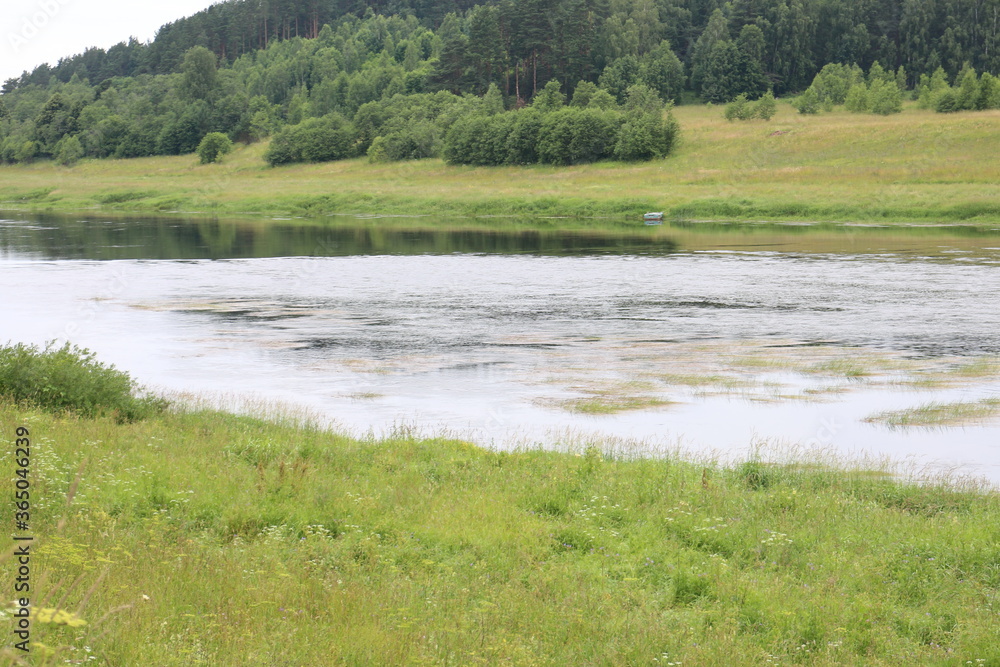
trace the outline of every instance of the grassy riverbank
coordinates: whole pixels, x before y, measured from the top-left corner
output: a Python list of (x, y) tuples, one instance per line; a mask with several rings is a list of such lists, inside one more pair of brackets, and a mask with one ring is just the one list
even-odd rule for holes
[[(169, 412), (134, 423), (57, 414), (0, 401), (0, 421), (10, 436), (19, 424), (31, 430), (35, 596), (52, 593), (42, 606), (75, 612), (89, 625), (78, 627), (35, 621), (33, 639), (59, 651), (54, 662), (94, 660), (99, 665), (513, 664), (748, 665), (773, 664), (856, 665), (1000, 664), (1000, 627), (997, 622), (1000, 500), (985, 488), (903, 485), (877, 473), (812, 466), (770, 467), (750, 462), (736, 469), (674, 458), (644, 459), (624, 450), (491, 452), (455, 440), (415, 440), (402, 433), (377, 441), (358, 441), (312, 427), (209, 412)], [(66, 501), (79, 469), (83, 471), (67, 512)], [(36, 645), (32, 664), (40, 664), (44, 650)]]
[(449, 167), (438, 159), (374, 165), (362, 159), (269, 169), (262, 160), (265, 144), (240, 148), (219, 165), (199, 165), (195, 155), (124, 160), (86, 161), (68, 169), (51, 163), (0, 167), (0, 208), (26, 210), (114, 210), (221, 215), (324, 215), (334, 213), (415, 215), (544, 217), (548, 216), (597, 217), (619, 222), (634, 219), (647, 210), (664, 210), (672, 219), (920, 222), (1000, 222), (1000, 164), (994, 158), (1000, 111), (938, 114), (909, 107), (901, 114), (887, 117), (839, 112), (804, 117), (783, 104), (773, 121), (726, 122), (720, 108), (695, 105), (675, 109), (683, 134), (680, 149), (669, 159), (639, 164), (605, 163), (564, 168), (546, 166), (489, 168)]

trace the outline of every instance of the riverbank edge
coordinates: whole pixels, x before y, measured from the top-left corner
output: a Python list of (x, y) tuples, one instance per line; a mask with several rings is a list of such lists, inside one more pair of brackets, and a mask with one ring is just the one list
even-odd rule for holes
[[(255, 198), (205, 206), (184, 207), (187, 198), (179, 194), (158, 195), (110, 205), (103, 205), (81, 200), (26, 193), (0, 199), (0, 214), (45, 213), (76, 215), (141, 216), (227, 219), (285, 217), (319, 220), (332, 217), (353, 217), (361, 219), (426, 219), (426, 226), (434, 226), (437, 219), (472, 221), (479, 225), (498, 221), (553, 229), (586, 227), (623, 229), (643, 226), (642, 214), (651, 211), (663, 211), (663, 221), (676, 223), (873, 225), (878, 226), (911, 225), (934, 227), (955, 226), (1000, 226), (1000, 203), (973, 202), (937, 207), (885, 207), (741, 201), (735, 202), (722, 199), (697, 200), (671, 207), (658, 207), (654, 199), (591, 200), (571, 197), (489, 198), (478, 199), (424, 198), (417, 199), (387, 195), (369, 195), (356, 193), (286, 196), (277, 204), (271, 199)], [(94, 192), (94, 199), (115, 196)]]

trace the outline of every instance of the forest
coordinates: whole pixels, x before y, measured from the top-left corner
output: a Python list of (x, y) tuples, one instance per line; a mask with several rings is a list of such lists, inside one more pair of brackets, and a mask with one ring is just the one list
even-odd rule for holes
[(995, 74), (1000, 68), (1000, 0), (734, 0), (724, 3), (695, 0), (502, 0), (485, 4), (412, 0), (364, 3), (316, 0), (229, 0), (162, 27), (150, 44), (129, 40), (105, 50), (96, 47), (4, 82), (0, 96), (0, 161), (10, 164), (52, 157), (68, 165), (81, 158), (121, 158), (192, 153), (208, 134), (221, 133), (233, 141), (250, 142), (274, 136), (267, 160), (272, 164), (367, 155), (375, 161), (441, 156), (449, 161), (479, 164), (575, 163), (603, 159), (648, 159), (668, 154), (678, 132), (668, 110), (670, 102), (754, 100), (767, 93), (795, 98), (800, 111), (811, 114), (840, 103), (857, 112), (897, 112), (896, 96), (919, 98), (923, 106), (943, 111), (1000, 107)]

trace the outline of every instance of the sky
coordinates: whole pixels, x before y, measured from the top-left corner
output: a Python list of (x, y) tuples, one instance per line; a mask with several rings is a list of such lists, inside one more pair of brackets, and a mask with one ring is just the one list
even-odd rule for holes
[(0, 0), (0, 81), (19, 76), (43, 63), (55, 65), (60, 58), (81, 53), (88, 47), (97, 46), (106, 49), (133, 36), (142, 41), (151, 41), (160, 26), (208, 7), (219, 0), (171, 0), (167, 1), (129, 0)]

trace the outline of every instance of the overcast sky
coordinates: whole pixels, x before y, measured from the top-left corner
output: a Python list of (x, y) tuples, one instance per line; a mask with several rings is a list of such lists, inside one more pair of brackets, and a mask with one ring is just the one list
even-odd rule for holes
[(25, 70), (29, 71), (43, 63), (55, 65), (60, 58), (80, 53), (90, 46), (107, 48), (132, 36), (142, 41), (151, 41), (159, 27), (166, 23), (192, 14), (213, 4), (213, 0), (0, 0), (0, 81), (19, 76)]

